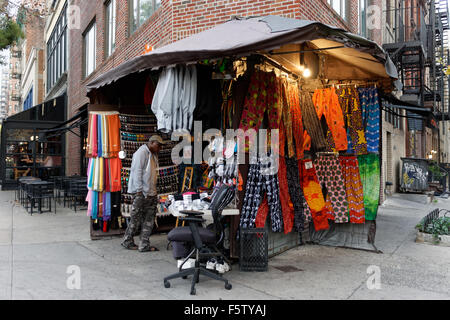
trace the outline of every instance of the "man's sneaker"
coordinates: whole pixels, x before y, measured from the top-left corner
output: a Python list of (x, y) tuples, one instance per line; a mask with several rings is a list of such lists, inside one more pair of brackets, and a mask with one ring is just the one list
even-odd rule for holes
[(216, 268), (217, 263), (215, 259), (212, 259), (208, 260), (208, 261), (206, 265), (206, 269), (213, 270), (217, 269)]
[(138, 246), (137, 245), (133, 243), (129, 243), (127, 244), (123, 242), (120, 244), (125, 248), (129, 250), (137, 250), (138, 248)]

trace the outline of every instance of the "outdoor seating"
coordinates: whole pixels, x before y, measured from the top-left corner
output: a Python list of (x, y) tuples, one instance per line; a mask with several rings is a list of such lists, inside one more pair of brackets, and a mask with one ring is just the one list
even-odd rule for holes
[[(26, 195), (25, 204), (25, 208), (32, 216), (34, 208), (37, 204), (38, 208), (38, 213), (48, 212), (52, 212), (52, 201), (55, 201), (54, 208), (56, 215), (56, 203), (54, 193), (54, 183), (45, 181), (26, 181), (25, 184), (25, 191)], [(43, 211), (43, 205), (47, 209)]]
[(77, 206), (82, 206), (82, 204), (85, 204), (85, 200), (88, 192), (87, 185), (87, 179), (85, 178), (73, 178), (68, 180), (68, 184), (67, 196), (65, 196), (66, 200), (68, 200), (69, 204), (69, 208), (74, 208), (75, 212), (77, 211)]

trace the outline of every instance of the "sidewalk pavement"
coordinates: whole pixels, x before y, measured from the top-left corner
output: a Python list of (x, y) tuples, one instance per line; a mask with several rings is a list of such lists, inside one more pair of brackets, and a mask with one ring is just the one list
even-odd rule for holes
[[(221, 282), (201, 278), (196, 287), (197, 296), (190, 296), (190, 280), (176, 279), (171, 281), (171, 288), (167, 289), (163, 287), (163, 277), (178, 270), (171, 251), (166, 250), (167, 235), (152, 235), (151, 242), (161, 251), (142, 253), (122, 249), (119, 238), (91, 241), (89, 234), (89, 219), (84, 211), (77, 212), (58, 206), (57, 213), (47, 213), (30, 215), (19, 205), (14, 203), (14, 192), (0, 192), (0, 299), (184, 299), (264, 300), (281, 299), (450, 299), (450, 248), (425, 244), (415, 243), (415, 226), (423, 216), (436, 207), (450, 209), (450, 200), (437, 199), (436, 203), (426, 204), (423, 196), (394, 195), (380, 208), (377, 221), (376, 246), (384, 253), (380, 254), (358, 250), (312, 245), (306, 245), (295, 248), (270, 259), (268, 272), (241, 272), (237, 263), (225, 276), (233, 286), (232, 291), (225, 290)], [(71, 276), (70, 266), (78, 266), (81, 273), (81, 289), (68, 289), (67, 283)], [(368, 289), (368, 279), (372, 276), (371, 265), (380, 270), (381, 289)], [(294, 266), (298, 271), (284, 272), (275, 267)]]

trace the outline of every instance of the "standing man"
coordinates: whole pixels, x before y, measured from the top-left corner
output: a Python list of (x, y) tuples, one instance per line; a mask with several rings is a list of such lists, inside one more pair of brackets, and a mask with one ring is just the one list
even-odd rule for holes
[[(133, 154), (130, 174), (128, 184), (128, 193), (134, 194), (134, 199), (131, 214), (131, 220), (127, 228), (121, 245), (127, 249), (134, 250), (138, 249), (141, 252), (154, 251), (158, 251), (157, 247), (150, 246), (149, 238), (152, 232), (156, 216), (158, 199), (156, 187), (157, 179), (158, 155), (160, 151), (161, 147), (164, 143), (162, 139), (159, 135), (153, 135), (147, 144), (143, 145)], [(137, 228), (142, 223), (141, 238), (139, 248), (134, 242), (133, 234), (136, 234)]]

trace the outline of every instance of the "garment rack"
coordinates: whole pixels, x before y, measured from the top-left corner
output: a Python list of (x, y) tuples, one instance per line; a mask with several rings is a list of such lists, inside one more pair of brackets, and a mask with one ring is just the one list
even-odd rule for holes
[(282, 65), (270, 58), (264, 55), (258, 55), (257, 58), (256, 64), (265, 62), (282, 71), (290, 75), (296, 79), (300, 78), (299, 77), (298, 75), (282, 66)]

